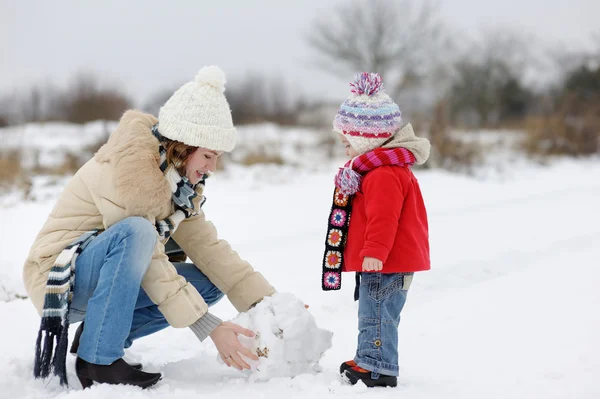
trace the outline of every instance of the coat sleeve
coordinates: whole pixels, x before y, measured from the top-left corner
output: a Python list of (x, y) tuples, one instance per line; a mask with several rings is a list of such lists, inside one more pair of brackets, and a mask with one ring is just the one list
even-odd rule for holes
[(360, 253), (360, 258), (369, 257), (378, 259), (385, 264), (394, 243), (397, 231), (404, 198), (402, 184), (398, 176), (391, 167), (379, 167), (368, 173), (363, 179), (361, 190), (364, 196), (366, 216), (366, 228), (363, 247)]
[[(169, 261), (165, 253), (164, 246), (161, 242), (157, 241), (150, 264), (142, 281), (142, 287), (153, 302), (158, 305), (159, 309), (171, 326), (181, 328), (190, 326), (208, 311), (208, 306), (195, 287), (178, 274), (176, 269)], [(135, 215), (128, 211), (121, 205), (116, 202), (114, 198), (110, 199), (106, 196), (100, 196), (97, 201), (99, 210), (103, 217), (103, 223), (105, 229), (125, 218), (133, 216), (140, 216), (146, 218), (154, 225), (155, 219), (154, 215)]]
[(225, 240), (219, 239), (216, 228), (210, 221), (206, 220), (204, 212), (200, 211), (199, 215), (183, 220), (173, 235), (173, 239), (177, 242), (192, 261), (228, 298), (235, 308), (240, 312), (246, 311), (252, 306), (267, 296), (274, 294), (275, 290), (260, 273), (255, 271), (249, 263), (241, 259), (238, 255)]

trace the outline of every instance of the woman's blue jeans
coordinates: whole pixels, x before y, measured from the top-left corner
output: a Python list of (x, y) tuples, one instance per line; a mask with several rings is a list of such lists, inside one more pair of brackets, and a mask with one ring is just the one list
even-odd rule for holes
[[(107, 365), (124, 356), (124, 348), (131, 346), (133, 340), (149, 335), (165, 328), (169, 325), (163, 315), (141, 287), (141, 282), (150, 264), (158, 236), (153, 224), (141, 217), (129, 217), (113, 225), (103, 232), (88, 245), (76, 260), (75, 281), (74, 293), (70, 310), (70, 323), (85, 321), (85, 327), (80, 339), (78, 356), (89, 363)], [(223, 297), (223, 293), (215, 287), (201, 271), (192, 264), (184, 263), (175, 263), (176, 271), (196, 288), (210, 307)]]

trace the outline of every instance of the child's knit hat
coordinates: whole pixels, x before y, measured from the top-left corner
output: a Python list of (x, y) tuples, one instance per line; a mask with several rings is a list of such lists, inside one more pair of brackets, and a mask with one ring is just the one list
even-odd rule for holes
[(384, 92), (382, 80), (379, 74), (364, 72), (356, 75), (354, 82), (350, 83), (352, 93), (342, 104), (333, 122), (333, 130), (344, 135), (359, 154), (365, 153), (379, 147), (397, 132), (402, 122), (400, 109), (395, 102)]

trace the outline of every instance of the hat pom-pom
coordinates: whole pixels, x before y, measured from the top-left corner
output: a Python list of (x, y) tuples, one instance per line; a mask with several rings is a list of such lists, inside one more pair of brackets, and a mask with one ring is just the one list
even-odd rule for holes
[(365, 72), (356, 74), (354, 82), (350, 83), (351, 88), (351, 92), (357, 95), (365, 95), (370, 96), (377, 93), (383, 89), (383, 85), (381, 76), (377, 73), (372, 73)]
[(359, 191), (361, 179), (361, 175), (352, 169), (346, 167), (344, 168), (340, 168), (335, 178), (335, 184), (341, 193), (345, 195), (352, 195)]
[(224, 73), (219, 67), (215, 66), (206, 66), (200, 70), (196, 76), (195, 80), (197, 84), (204, 85), (209, 85), (221, 91), (224, 91), (225, 82), (226, 82)]

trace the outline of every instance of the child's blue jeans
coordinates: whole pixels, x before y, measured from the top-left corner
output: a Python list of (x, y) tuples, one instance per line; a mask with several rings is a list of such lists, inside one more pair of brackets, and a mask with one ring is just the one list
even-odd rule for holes
[(357, 352), (354, 360), (359, 367), (372, 372), (372, 378), (377, 378), (381, 374), (391, 376), (398, 376), (399, 372), (398, 359), (398, 327), (400, 320), (400, 315), (405, 303), (409, 286), (413, 277), (413, 273), (396, 273), (388, 274), (369, 272), (362, 272), (359, 293), (358, 326), (359, 330)]

